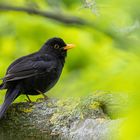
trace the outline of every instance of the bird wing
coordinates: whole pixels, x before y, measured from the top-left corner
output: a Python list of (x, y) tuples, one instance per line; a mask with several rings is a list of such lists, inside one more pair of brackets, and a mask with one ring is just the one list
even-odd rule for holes
[(6, 76), (4, 78), (4, 82), (11, 81), (19, 80), (27, 78), (38, 75), (38, 74), (42, 74), (46, 72), (50, 72), (51, 70), (56, 68), (56, 62), (52, 60), (47, 60), (47, 56), (41, 57), (43, 56), (36, 56), (34, 57), (26, 57), (20, 61), (19, 61), (9, 68), (8, 69)]
[(36, 52), (31, 54), (30, 54), (26, 56), (21, 57), (16, 60), (12, 63), (11, 64), (8, 68), (7, 71), (8, 72), (12, 67), (18, 63), (22, 62), (28, 58), (31, 57), (35, 56), (37, 53)]

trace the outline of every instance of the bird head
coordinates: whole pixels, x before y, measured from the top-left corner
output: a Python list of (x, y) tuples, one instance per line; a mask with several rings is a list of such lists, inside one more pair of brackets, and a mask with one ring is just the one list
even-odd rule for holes
[(67, 49), (68, 50), (74, 47), (74, 45), (72, 44), (67, 44), (60, 38), (55, 37), (50, 39), (49, 39), (44, 45), (41, 49), (40, 51), (46, 53), (56, 55), (59, 57), (66, 57), (67, 53)]

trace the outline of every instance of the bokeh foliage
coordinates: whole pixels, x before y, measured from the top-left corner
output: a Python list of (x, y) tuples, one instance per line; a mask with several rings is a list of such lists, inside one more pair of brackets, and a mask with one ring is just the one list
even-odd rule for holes
[[(140, 0), (102, 0), (98, 1), (92, 0), (43, 0), (39, 1), (35, 0), (15, 0), (11, 4), (11, 0), (1, 0), (0, 4), (3, 3), (13, 6), (33, 8), (41, 10), (45, 10), (58, 13), (58, 18), (60, 13), (66, 15), (77, 16), (91, 23), (90, 24), (84, 25), (68, 25), (43, 17), (20, 12), (6, 12), (0, 11), (0, 77), (3, 77), (8, 66), (12, 61), (21, 56), (37, 51), (40, 47), (47, 39), (55, 36), (63, 38), (68, 43), (74, 43), (77, 47), (74, 49), (69, 51), (65, 66), (61, 78), (55, 87), (48, 92), (48, 96), (61, 98), (68, 97), (73, 97), (86, 96), (93, 93), (93, 91), (102, 90), (114, 92), (118, 92), (124, 94), (128, 94), (130, 98), (129, 110), (127, 115), (128, 119), (124, 124), (122, 128), (122, 135), (121, 139), (136, 139), (140, 138), (139, 133), (140, 132), (139, 125), (140, 124), (139, 117), (140, 113), (139, 108), (140, 107), (139, 103), (140, 97), (139, 93), (140, 81), (139, 83), (140, 75), (140, 49), (139, 47), (140, 41), (139, 37), (140, 33), (140, 8), (139, 10)], [(2, 103), (5, 91), (2, 91), (0, 97), (0, 102)], [(16, 101), (24, 101), (26, 97), (22, 96)], [(35, 99), (39, 97), (31, 97)]]

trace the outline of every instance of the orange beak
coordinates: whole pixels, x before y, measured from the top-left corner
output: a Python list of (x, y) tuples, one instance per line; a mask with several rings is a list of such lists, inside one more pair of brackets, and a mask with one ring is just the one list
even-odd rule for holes
[(64, 48), (64, 50), (68, 50), (74, 48), (76, 46), (73, 44), (67, 44)]

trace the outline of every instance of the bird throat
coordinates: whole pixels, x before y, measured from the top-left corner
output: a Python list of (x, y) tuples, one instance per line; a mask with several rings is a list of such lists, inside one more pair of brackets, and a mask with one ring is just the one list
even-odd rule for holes
[(64, 55), (59, 56), (59, 59), (63, 67), (65, 62), (65, 61), (67, 54), (67, 53)]

